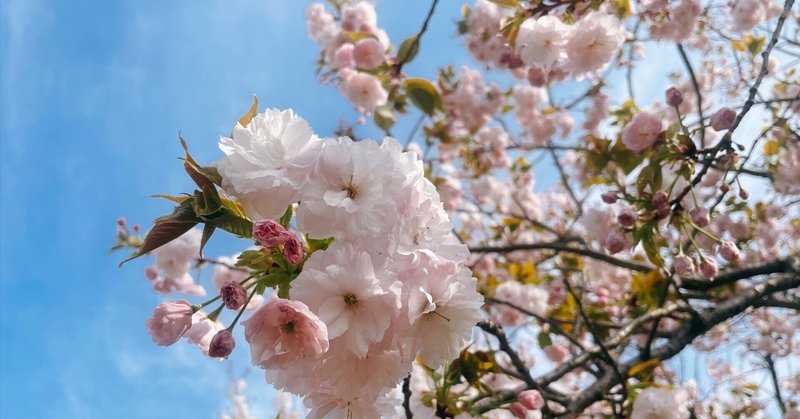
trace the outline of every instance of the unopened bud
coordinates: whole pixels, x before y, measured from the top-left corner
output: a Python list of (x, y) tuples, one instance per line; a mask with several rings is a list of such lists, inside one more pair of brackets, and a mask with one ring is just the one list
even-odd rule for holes
[(707, 226), (709, 222), (709, 210), (704, 207), (694, 207), (689, 213), (692, 221), (698, 226), (702, 228)]
[(123, 217), (119, 217), (117, 221), (117, 225), (118, 225), (121, 227), (125, 227), (127, 224), (126, 219)]
[(656, 206), (657, 207), (662, 206), (662, 205), (667, 203), (668, 197), (667, 193), (663, 191), (658, 191), (653, 195), (652, 200), (652, 204)]
[(232, 310), (238, 310), (247, 302), (247, 291), (242, 285), (235, 281), (229, 281), (222, 286), (220, 290), (220, 295), (222, 300), (226, 307)]
[(733, 242), (726, 240), (721, 242), (719, 250), (719, 253), (721, 257), (730, 262), (737, 261), (740, 259), (740, 251)]
[(638, 215), (635, 209), (631, 207), (625, 207), (617, 216), (617, 220), (620, 226), (627, 228), (633, 227), (638, 219)]
[(271, 220), (265, 219), (256, 222), (253, 227), (253, 237), (258, 243), (267, 248), (273, 247), (279, 244), (285, 243), (291, 236), (283, 226)]
[(673, 107), (679, 106), (683, 101), (683, 94), (681, 90), (674, 86), (670, 86), (666, 91), (666, 100), (667, 104)]
[(656, 210), (656, 216), (658, 219), (662, 219), (667, 217), (671, 214), (671, 210), (669, 206), (667, 205), (660, 205)]
[(712, 127), (715, 131), (721, 131), (726, 130), (732, 127), (736, 119), (737, 114), (734, 110), (728, 107), (720, 108), (711, 118), (710, 123)]
[(296, 236), (292, 235), (292, 237), (284, 243), (283, 250), (284, 255), (287, 261), (294, 265), (300, 265), (304, 260), (305, 256), (304, 249), (302, 243), (298, 240)]
[(729, 185), (725, 183), (723, 183), (719, 188), (722, 193), (727, 193), (730, 189)]
[(688, 278), (693, 276), (695, 272), (694, 261), (688, 256), (684, 254), (676, 255), (673, 261), (673, 266), (677, 274), (681, 277)]
[(604, 243), (606, 248), (610, 254), (615, 254), (625, 249), (625, 239), (622, 233), (617, 230), (612, 230), (608, 235)]
[(716, 276), (718, 272), (718, 268), (716, 262), (712, 260), (705, 258), (707, 259), (703, 259), (700, 265), (700, 271), (705, 278), (711, 279)]
[(134, 224), (132, 227), (134, 233), (138, 233), (140, 230), (140, 224)]
[(610, 204), (617, 202), (618, 198), (617, 193), (613, 191), (605, 191), (601, 196), (601, 198), (605, 203)]
[(543, 69), (538, 67), (530, 67), (527, 74), (527, 79), (530, 84), (535, 87), (540, 87), (544, 86), (547, 82), (547, 75)]
[(747, 200), (749, 196), (749, 193), (745, 190), (740, 188), (739, 193), (739, 197), (743, 200)]
[(231, 332), (227, 329), (223, 329), (215, 334), (210, 343), (208, 353), (210, 357), (219, 358), (227, 358), (232, 352), (235, 346), (235, 341)]

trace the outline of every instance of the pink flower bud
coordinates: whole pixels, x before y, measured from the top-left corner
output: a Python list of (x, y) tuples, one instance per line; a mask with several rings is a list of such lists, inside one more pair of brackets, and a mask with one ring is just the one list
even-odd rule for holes
[(723, 183), (719, 188), (722, 193), (727, 193), (730, 189), (729, 185), (725, 183)]
[(624, 250), (626, 246), (625, 239), (622, 233), (617, 230), (612, 230), (605, 239), (604, 246), (610, 254), (614, 254)]
[(683, 101), (683, 94), (681, 90), (674, 86), (670, 86), (666, 91), (666, 101), (669, 106), (676, 107), (680, 105)]
[(544, 406), (544, 400), (542, 396), (539, 391), (535, 390), (526, 390), (517, 395), (517, 401), (523, 405), (526, 409), (531, 410), (537, 410)]
[(658, 191), (653, 195), (652, 200), (652, 204), (657, 207), (666, 204), (668, 200), (668, 196), (666, 192), (662, 191)]
[(715, 261), (706, 258), (701, 261), (700, 266), (700, 271), (704, 277), (710, 279), (716, 276), (718, 272), (718, 267)]
[(695, 273), (694, 261), (688, 256), (684, 254), (681, 254), (676, 256), (673, 260), (673, 266), (677, 275), (681, 277), (688, 278), (692, 277)]
[(253, 238), (263, 246), (267, 248), (270, 248), (284, 243), (291, 238), (291, 234), (287, 232), (283, 226), (271, 220), (266, 219), (255, 222), (253, 229)]
[(601, 196), (602, 199), (604, 203), (611, 204), (617, 202), (618, 198), (617, 193), (613, 191), (605, 191)]
[(638, 214), (634, 208), (629, 206), (621, 210), (617, 216), (617, 221), (622, 227), (629, 228), (634, 226), (638, 218)]
[(689, 211), (691, 220), (698, 226), (702, 228), (707, 226), (709, 222), (709, 210), (704, 207), (696, 207)]
[(742, 189), (740, 189), (739, 192), (739, 197), (743, 200), (744, 200), (748, 199), (749, 195), (749, 194), (746, 190)]
[(147, 279), (151, 281), (155, 281), (159, 276), (159, 272), (158, 268), (154, 265), (151, 265), (146, 267), (144, 272)]
[(732, 262), (740, 260), (740, 251), (733, 242), (725, 240), (721, 242), (720, 246), (719, 251), (720, 256), (726, 260)]
[(154, 343), (163, 346), (168, 346), (174, 344), (191, 327), (192, 321), (192, 309), (190, 304), (186, 301), (182, 300), (164, 303), (158, 305), (154, 310), (150, 318), (146, 320), (145, 324)]
[(232, 310), (238, 310), (247, 302), (247, 291), (241, 284), (235, 281), (228, 281), (220, 288), (220, 295), (222, 300), (226, 307)]
[(216, 358), (227, 358), (231, 353), (235, 346), (235, 341), (231, 332), (227, 329), (223, 329), (216, 333), (209, 344), (208, 356)]
[(667, 205), (661, 205), (657, 207), (656, 212), (656, 218), (661, 219), (665, 218), (670, 215), (671, 211), (670, 207)]
[(547, 76), (545, 72), (542, 68), (536, 67), (530, 67), (527, 74), (527, 79), (530, 84), (535, 87), (541, 87), (545, 85), (547, 81)]
[(712, 127), (715, 131), (721, 131), (726, 130), (732, 127), (736, 119), (737, 113), (732, 109), (728, 107), (723, 107), (716, 112), (710, 119), (710, 123)]
[(510, 404), (509, 409), (514, 416), (518, 419), (524, 419), (526, 418), (527, 410), (524, 405), (518, 402), (514, 402)]
[(298, 240), (296, 236), (292, 235), (291, 238), (284, 243), (283, 252), (285, 257), (291, 264), (296, 265), (301, 264), (304, 260), (305, 255), (304, 250), (302, 243)]
[(126, 219), (123, 217), (119, 217), (117, 221), (117, 225), (118, 225), (121, 227), (125, 227), (127, 224)]
[(140, 225), (138, 224), (134, 224), (132, 228), (134, 232), (134, 233), (138, 233), (140, 230)]

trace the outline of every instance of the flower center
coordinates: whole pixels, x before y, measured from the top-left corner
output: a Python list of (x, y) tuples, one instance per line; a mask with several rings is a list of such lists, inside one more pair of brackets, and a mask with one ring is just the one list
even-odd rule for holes
[(348, 309), (354, 308), (358, 305), (358, 301), (357, 297), (353, 294), (349, 293), (345, 295), (344, 294), (343, 299)]
[(345, 187), (343, 190), (347, 192), (347, 196), (352, 200), (356, 199), (357, 193), (357, 189), (355, 185), (353, 183), (353, 177), (351, 174), (349, 182)]
[(288, 333), (292, 333), (294, 331), (295, 327), (294, 321), (290, 321), (286, 323), (285, 323), (283, 327), (284, 331)]

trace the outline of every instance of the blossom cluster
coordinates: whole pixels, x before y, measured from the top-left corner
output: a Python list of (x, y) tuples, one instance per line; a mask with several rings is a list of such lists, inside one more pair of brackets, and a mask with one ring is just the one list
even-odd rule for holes
[(335, 72), (333, 76), (341, 92), (360, 112), (373, 112), (376, 107), (386, 104), (388, 95), (380, 79), (374, 75), (374, 70), (386, 64), (387, 59), (386, 52), (390, 47), (387, 33), (377, 26), (377, 16), (373, 5), (368, 2), (357, 2), (353, 4), (344, 4), (340, 10), (341, 18), (337, 20), (325, 8), (322, 4), (316, 3), (308, 7), (306, 11), (307, 28), (312, 39), (321, 46), (321, 62), (329, 64)]
[[(245, 215), (254, 221), (253, 238), (259, 246), (255, 252), (272, 258), (287, 271), (275, 268), (263, 276), (219, 260), (213, 277), (224, 306), (235, 311), (253, 307), (254, 290), (248, 300), (248, 289), (281, 273), (289, 273), (289, 294), (271, 297), (242, 324), (254, 364), (266, 370), (266, 379), (276, 387), (304, 397), (313, 417), (343, 416), (376, 417), (398, 407), (385, 397), (409, 372), (416, 358), (433, 369), (458, 356), (481, 316), (482, 296), (476, 292), (476, 281), (466, 266), (467, 248), (457, 240), (434, 185), (426, 177), (417, 154), (404, 151), (394, 139), (354, 141), (349, 138), (317, 138), (306, 122), (289, 110), (270, 109), (233, 129), (232, 137), (219, 140), (224, 156), (216, 165), (224, 192), (239, 202)], [(146, 324), (156, 344), (170, 345), (184, 335), (211, 357), (227, 357), (235, 345), (230, 328), (224, 330), (216, 318), (181, 300), (160, 305)], [(156, 250), (157, 266), (166, 271), (159, 259), (169, 255), (170, 266), (186, 267), (200, 243), (194, 230)], [(292, 211), (296, 214), (296, 226), (308, 243), (276, 221)], [(191, 287), (173, 290), (190, 294)], [(189, 272), (169, 272), (171, 278)]]

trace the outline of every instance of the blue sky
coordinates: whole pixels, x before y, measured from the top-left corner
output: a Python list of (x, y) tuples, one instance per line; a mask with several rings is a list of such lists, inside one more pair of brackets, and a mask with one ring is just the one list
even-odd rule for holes
[[(142, 271), (149, 261), (135, 261), (118, 270), (121, 253), (109, 254), (116, 217), (124, 216), (147, 227), (152, 219), (171, 210), (169, 203), (147, 197), (153, 193), (180, 193), (192, 188), (176, 157), (182, 155), (176, 134), (181, 129), (198, 161), (211, 162), (219, 157), (216, 142), (250, 104), (252, 94), (258, 95), (263, 106), (293, 107), (321, 134), (330, 134), (343, 116), (352, 122), (356, 116), (334, 88), (316, 83), (314, 65), (318, 49), (307, 36), (303, 15), (306, 2), (257, 0), (195, 1), (93, 1), (3, 0), (0, 38), (2, 83), (0, 166), (0, 322), (1, 341), (0, 416), (7, 418), (105, 418), (214, 417), (226, 408), (225, 392), (229, 369), (240, 375), (250, 362), (243, 342), (232, 362), (220, 363), (205, 359), (196, 348), (183, 343), (167, 348), (153, 346), (142, 324), (160, 298), (151, 291)], [(446, 56), (458, 65), (467, 58), (452, 35), (459, 2), (443, 1), (418, 61), (406, 69), (432, 76), (436, 62), (422, 58)], [(427, 7), (409, 8), (405, 2), (387, 1), (380, 5), (380, 22), (397, 41), (417, 31)], [(272, 399), (260, 371), (249, 371), (248, 393), (256, 413), (268, 418)], [(212, 241), (207, 254), (222, 255), (235, 252), (237, 244), (220, 234)]]
[[(229, 363), (211, 362), (190, 345), (180, 344), (165, 349), (151, 344), (142, 322), (161, 299), (150, 290), (141, 270), (150, 262), (144, 259), (116, 268), (124, 254), (107, 252), (114, 239), (114, 221), (121, 215), (148, 228), (150, 220), (171, 210), (169, 203), (147, 197), (155, 193), (176, 194), (193, 188), (176, 158), (182, 154), (176, 136), (181, 129), (197, 160), (210, 163), (219, 157), (216, 142), (249, 105), (252, 93), (259, 96), (262, 106), (296, 109), (320, 135), (328, 135), (344, 117), (353, 122), (356, 116), (334, 88), (317, 84), (314, 72), (317, 48), (307, 36), (302, 12), (307, 2), (255, 0), (163, 1), (148, 0), (102, 1), (3, 0), (1, 25), (0, 186), (0, 416), (7, 418), (105, 418), (214, 417), (226, 408), (225, 391), (229, 374), (240, 375), (250, 362), (243, 342)], [(452, 61), (457, 67), (470, 61), (453, 34), (461, 0), (442, 0), (418, 59), (405, 69), (415, 75), (433, 77), (437, 65)], [(379, 20), (395, 44), (418, 30), (428, 3), (386, 0), (378, 4)], [(268, 418), (272, 397), (258, 370), (249, 370), (248, 392), (255, 414)], [(208, 255), (226, 255), (238, 250), (234, 241), (219, 234), (208, 247)], [(402, 140), (414, 118), (398, 129)], [(651, 78), (642, 73), (640, 92)], [(361, 135), (378, 135), (375, 131), (362, 128)]]

